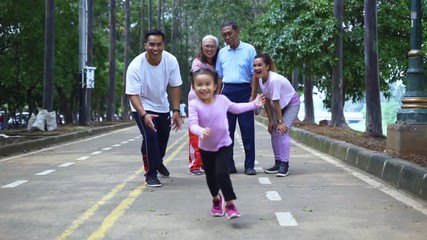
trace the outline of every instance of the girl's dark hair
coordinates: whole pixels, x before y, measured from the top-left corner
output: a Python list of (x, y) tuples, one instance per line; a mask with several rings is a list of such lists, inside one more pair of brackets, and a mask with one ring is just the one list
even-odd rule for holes
[(207, 68), (201, 68), (195, 71), (190, 74), (191, 76), (191, 81), (193, 86), (194, 84), (194, 78), (198, 75), (202, 75), (204, 74), (212, 76), (214, 80), (214, 84), (218, 85), (218, 77), (217, 72)]
[(255, 59), (259, 58), (263, 60), (264, 63), (270, 67), (269, 70), (275, 72), (277, 71), (276, 65), (275, 64), (271, 57), (270, 58), (269, 54), (265, 53), (259, 53), (261, 54), (257, 54), (254, 58)]

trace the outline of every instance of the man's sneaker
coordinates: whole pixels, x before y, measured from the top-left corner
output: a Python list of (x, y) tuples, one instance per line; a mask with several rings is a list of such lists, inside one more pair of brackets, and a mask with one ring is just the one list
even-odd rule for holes
[(289, 173), (289, 166), (288, 162), (280, 162), (279, 165), (279, 170), (277, 172), (276, 176), (279, 177), (284, 177), (288, 175)]
[(193, 170), (192, 169), (189, 173), (191, 174), (189, 175), (196, 175), (194, 176), (198, 175), (202, 175), (203, 172), (201, 170), (197, 169)]
[(213, 202), (211, 212), (212, 216), (219, 217), (224, 215), (224, 203), (223, 199), (220, 194), (220, 200), (214, 201), (216, 200), (211, 201)]
[(240, 217), (240, 212), (238, 211), (233, 203), (230, 203), (226, 205), (225, 208), (226, 215), (228, 219), (231, 219)]
[(145, 181), (148, 186), (151, 187), (161, 187), (162, 185), (161, 183), (156, 176), (147, 176)]
[(245, 170), (245, 174), (248, 175), (256, 175), (256, 170), (252, 168), (248, 168), (246, 169)]
[(273, 174), (278, 172), (279, 168), (279, 161), (277, 160), (275, 160), (275, 163), (273, 167), (263, 170), (265, 171), (265, 173), (269, 174)]
[(159, 176), (165, 177), (169, 177), (170, 175), (169, 171), (168, 170), (162, 162), (161, 164), (158, 169), (157, 168), (159, 174), (161, 175)]

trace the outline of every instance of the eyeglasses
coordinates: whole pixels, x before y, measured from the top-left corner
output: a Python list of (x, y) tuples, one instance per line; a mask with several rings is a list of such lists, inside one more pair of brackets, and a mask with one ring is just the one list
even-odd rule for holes
[(216, 49), (216, 46), (212, 45), (206, 45), (202, 47), (207, 50)]

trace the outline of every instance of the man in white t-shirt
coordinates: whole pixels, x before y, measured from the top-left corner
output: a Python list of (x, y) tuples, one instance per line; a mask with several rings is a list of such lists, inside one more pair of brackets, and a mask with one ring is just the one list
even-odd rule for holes
[[(170, 174), (163, 162), (171, 129), (176, 131), (181, 128), (182, 121), (179, 108), (181, 93), (182, 80), (177, 59), (173, 55), (168, 52), (163, 50), (165, 43), (165, 37), (164, 33), (158, 30), (150, 30), (145, 35), (145, 51), (133, 59), (127, 70), (126, 79), (126, 93), (129, 97), (133, 116), (143, 137), (141, 150), (146, 176), (145, 183), (151, 187), (160, 187), (161, 183), (157, 177), (157, 173), (167, 178)], [(168, 86), (172, 108), (172, 117), (170, 114), (170, 105), (168, 99)]]

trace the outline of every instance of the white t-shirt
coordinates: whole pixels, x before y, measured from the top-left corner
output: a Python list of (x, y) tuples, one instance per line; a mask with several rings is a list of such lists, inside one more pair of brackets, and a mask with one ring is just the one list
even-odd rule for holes
[[(169, 112), (169, 105), (167, 89), (168, 85), (172, 87), (176, 87), (182, 85), (182, 80), (178, 62), (175, 56), (166, 51), (162, 51), (162, 59), (158, 66), (153, 66), (146, 60), (146, 52), (143, 52), (132, 60), (128, 67), (126, 77), (126, 89), (125, 93), (129, 95), (139, 95), (142, 103), (145, 110), (163, 113)], [(130, 104), (132, 112), (137, 110)]]

